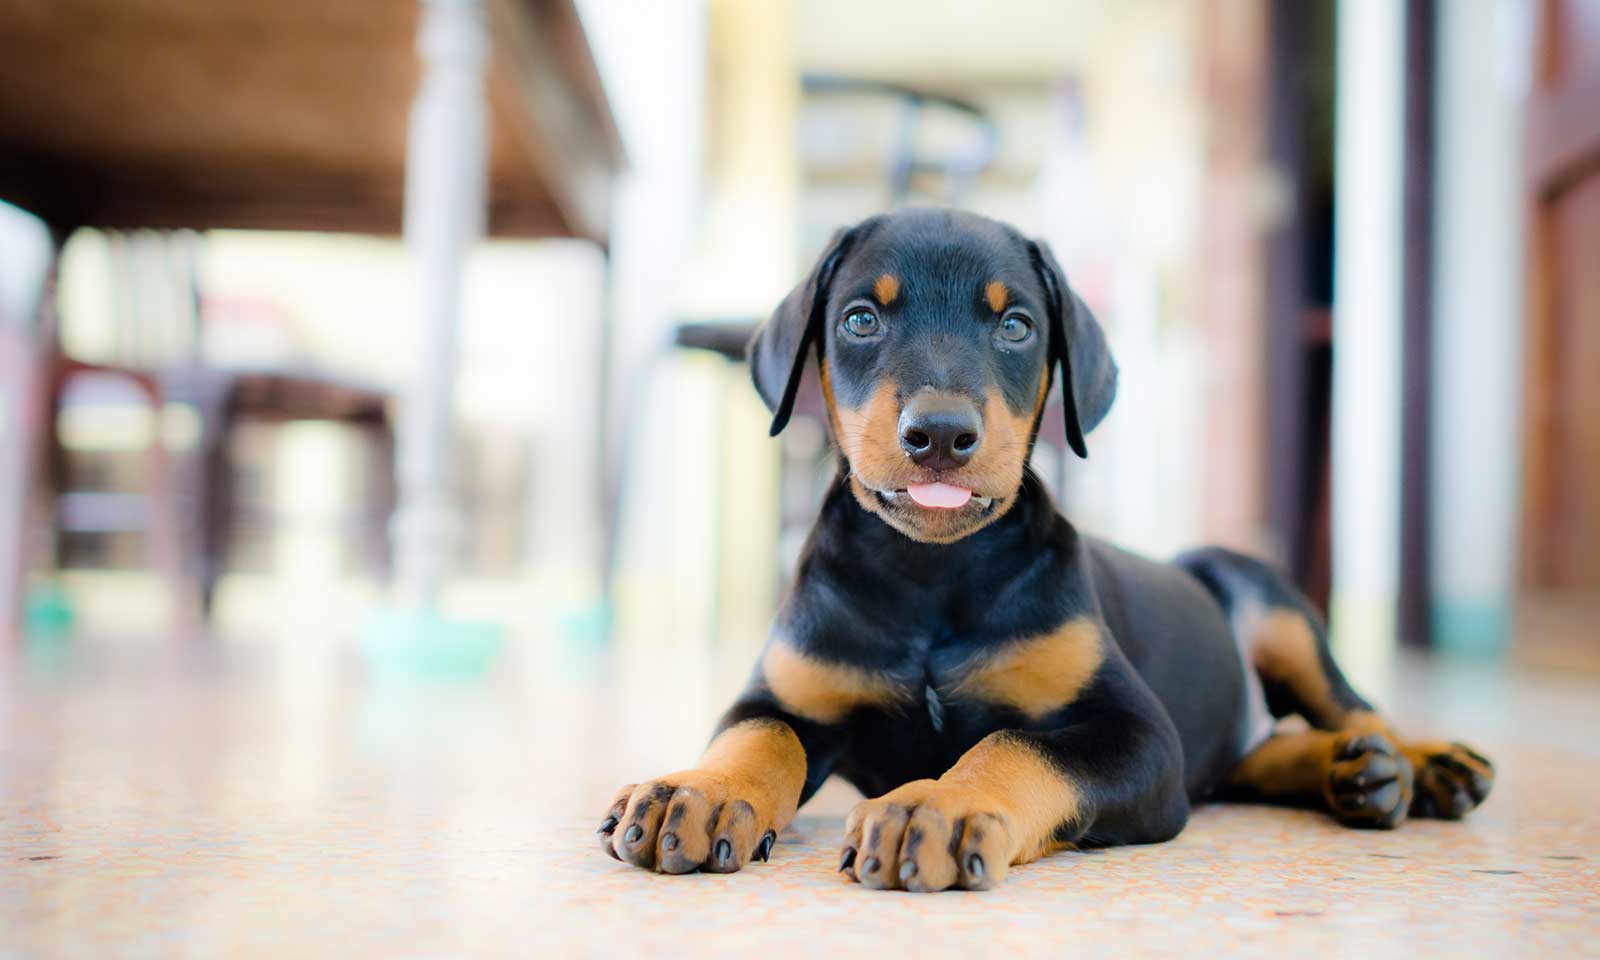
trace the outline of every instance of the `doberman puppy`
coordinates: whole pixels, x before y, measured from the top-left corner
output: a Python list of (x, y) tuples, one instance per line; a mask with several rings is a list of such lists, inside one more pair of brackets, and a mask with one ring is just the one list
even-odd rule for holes
[[(1018, 865), (1067, 847), (1162, 842), (1181, 832), (1192, 804), (1210, 798), (1241, 798), (1319, 807), (1349, 826), (1393, 828), (1410, 816), (1458, 818), (1485, 800), (1494, 776), (1489, 760), (1459, 743), (1403, 740), (1346, 682), (1331, 657), (1323, 624), (1305, 599), (1267, 565), (1222, 549), (1205, 549), (1161, 565), (1078, 533), (1059, 513), (1027, 463), (1055, 371), (1059, 370), (1069, 446), (1086, 457), (1085, 436), (1109, 411), (1118, 374), (1101, 329), (1044, 244), (976, 214), (917, 208), (871, 219), (836, 235), (808, 277), (784, 300), (750, 345), (753, 377), (781, 432), (813, 350), (841, 463), (757, 668), (696, 768), (621, 789), (598, 831), (605, 850), (622, 861), (667, 873), (736, 871), (753, 857), (765, 861), (780, 830), (829, 775), (837, 773), (868, 796), (848, 815), (839, 870), (868, 888), (988, 889)], [(1275, 733), (1274, 718), (1300, 713), (1310, 729)]]

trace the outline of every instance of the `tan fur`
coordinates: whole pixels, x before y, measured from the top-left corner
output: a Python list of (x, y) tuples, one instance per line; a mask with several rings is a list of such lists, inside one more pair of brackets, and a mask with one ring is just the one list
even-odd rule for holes
[(1003, 311), (1008, 304), (1010, 295), (1007, 287), (1002, 281), (990, 281), (985, 288), (985, 297), (990, 308), (997, 314)]
[(696, 769), (725, 777), (741, 786), (738, 794), (756, 809), (757, 819), (771, 823), (775, 829), (781, 830), (793, 817), (806, 774), (805, 754), (797, 736), (787, 724), (769, 720), (750, 720), (733, 726), (724, 731), (708, 746)]
[(752, 848), (765, 828), (780, 830), (793, 818), (805, 780), (806, 764), (804, 750), (793, 730), (781, 721), (754, 718), (723, 730), (709, 745), (696, 767), (664, 777), (662, 781), (688, 793), (697, 793), (709, 808), (731, 798), (749, 803), (755, 815), (747, 824), (740, 821), (735, 842), (747, 841)]
[(1338, 734), (1328, 731), (1310, 730), (1296, 733), (1280, 734), (1267, 740), (1246, 756), (1230, 774), (1228, 779), (1231, 784), (1248, 787), (1268, 797), (1311, 799), (1321, 798), (1333, 760), (1333, 750)]
[(1376, 713), (1368, 710), (1353, 710), (1345, 712), (1340, 729), (1349, 732), (1362, 734), (1371, 733), (1379, 733), (1388, 737), (1398, 746), (1402, 741), (1386, 720)]
[(1005, 819), (1012, 843), (1009, 862), (1015, 864), (1032, 861), (1062, 846), (1052, 840), (1056, 828), (1075, 819), (1082, 801), (1080, 791), (1055, 765), (1024, 740), (1002, 731), (985, 737), (958, 760), (952, 768), (939, 778), (937, 791), (949, 798), (948, 806), (998, 813)]
[(1419, 773), (1439, 757), (1449, 757), (1491, 782), (1494, 778), (1494, 768), (1471, 754), (1468, 748), (1449, 741), (1408, 741), (1384, 718), (1370, 710), (1351, 710), (1344, 721), (1344, 729), (1361, 733), (1383, 733)]
[(1299, 701), (1307, 707), (1307, 720), (1321, 730), (1339, 730), (1346, 726), (1348, 712), (1333, 699), (1329, 682), (1318, 655), (1317, 641), (1304, 614), (1296, 610), (1277, 608), (1263, 610), (1248, 618), (1244, 631), (1253, 666), (1265, 678), (1288, 687)]
[[(620, 860), (670, 873), (683, 873), (702, 867), (715, 870), (735, 869), (750, 858), (767, 831), (780, 832), (794, 816), (805, 781), (806, 765), (804, 750), (792, 728), (780, 721), (764, 718), (745, 721), (728, 728), (713, 740), (697, 766), (646, 783), (624, 787), (608, 814), (628, 825), (638, 824), (645, 839), (636, 845), (627, 843), (628, 829), (622, 826), (602, 834), (602, 842)], [(732, 862), (724, 866), (710, 860), (713, 838), (725, 837), (732, 846)], [(673, 842), (670, 848), (660, 841), (670, 836)]]
[(874, 295), (880, 304), (887, 306), (893, 303), (898, 297), (900, 290), (900, 282), (898, 278), (885, 272), (876, 279), (873, 289)]
[(1103, 659), (1104, 651), (1100, 628), (1088, 619), (1074, 619), (1052, 632), (1007, 646), (967, 675), (953, 692), (960, 696), (972, 696), (993, 703), (1005, 704), (1021, 711), (1034, 721), (1072, 702), (1093, 677)]
[(762, 669), (765, 680), (779, 702), (793, 713), (821, 723), (835, 723), (860, 706), (893, 704), (905, 698), (904, 690), (878, 673), (807, 656), (781, 640), (774, 640), (767, 648), (762, 660)]
[(826, 413), (830, 429), (835, 438), (840, 437), (840, 424), (831, 379), (831, 369), (828, 361), (824, 358), (820, 361), (819, 368), (820, 387), (824, 398)]
[(982, 411), (986, 430), (980, 451), (967, 466), (939, 477), (945, 482), (966, 486), (979, 496), (993, 497), (997, 501), (985, 515), (975, 517), (963, 511), (919, 511), (909, 514), (886, 509), (871, 490), (899, 490), (926, 478), (899, 446), (898, 429), (900, 406), (897, 384), (883, 383), (858, 410), (836, 404), (827, 367), (823, 364), (823, 388), (838, 443), (851, 467), (851, 489), (859, 504), (911, 538), (924, 542), (947, 543), (966, 537), (1005, 515), (1014, 504), (1028, 455), (1028, 443), (1038, 411), (1020, 415), (1012, 412), (998, 390), (990, 390)]
[(1030, 433), (1037, 422), (1046, 404), (1051, 380), (1048, 371), (1039, 378), (1039, 386), (1032, 417), (1029, 426)]
[(900, 410), (897, 384), (886, 379), (875, 390), (864, 405), (857, 409), (834, 405), (838, 441), (854, 472), (867, 478), (875, 487), (904, 487), (903, 483), (895, 484), (892, 478), (906, 473), (911, 464), (909, 457), (899, 446), (898, 425)]
[[(1025, 863), (1072, 845), (1055, 839), (1056, 829), (1079, 818), (1083, 797), (1074, 782), (1029, 742), (1004, 730), (983, 738), (940, 778), (912, 781), (882, 796), (858, 803), (846, 819), (845, 848), (855, 851), (845, 871), (849, 877), (871, 887), (939, 890), (955, 886), (983, 890), (1001, 882), (1011, 865)], [(983, 863), (982, 873), (973, 873), (970, 865), (975, 854)]]

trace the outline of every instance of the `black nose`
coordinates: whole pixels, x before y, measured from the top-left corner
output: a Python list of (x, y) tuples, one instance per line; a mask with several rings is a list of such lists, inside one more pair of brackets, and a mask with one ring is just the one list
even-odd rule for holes
[(965, 465), (977, 450), (982, 440), (982, 420), (974, 404), (964, 398), (933, 392), (925, 392), (917, 395), (905, 406), (899, 419), (900, 444), (915, 463), (930, 469), (952, 469)]

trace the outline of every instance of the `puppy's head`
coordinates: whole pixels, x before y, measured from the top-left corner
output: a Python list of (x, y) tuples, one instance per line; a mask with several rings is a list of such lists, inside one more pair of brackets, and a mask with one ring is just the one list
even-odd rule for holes
[(1004, 514), (1016, 498), (1054, 372), (1061, 371), (1067, 440), (1076, 453), (1087, 457), (1084, 436), (1106, 415), (1115, 394), (1116, 370), (1098, 323), (1071, 289), (1047, 247), (1002, 224), (972, 214), (936, 209), (915, 209), (873, 218), (835, 235), (808, 277), (787, 296), (751, 343), (750, 358), (755, 385), (774, 415), (773, 435), (785, 426), (810, 354), (816, 349), (833, 434), (849, 466), (851, 490), (862, 506), (914, 540), (947, 544), (972, 533)]

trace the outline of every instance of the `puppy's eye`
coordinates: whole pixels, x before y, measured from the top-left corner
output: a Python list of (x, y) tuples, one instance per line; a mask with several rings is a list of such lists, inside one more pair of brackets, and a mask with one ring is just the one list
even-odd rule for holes
[(859, 308), (850, 311), (844, 319), (844, 327), (851, 335), (863, 338), (870, 337), (879, 332), (881, 326), (878, 317), (870, 310)]
[(1013, 344), (1019, 344), (1027, 341), (1033, 334), (1033, 323), (1026, 317), (1015, 313), (1004, 318), (998, 327), (998, 335), (1003, 341)]

